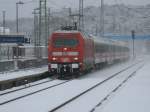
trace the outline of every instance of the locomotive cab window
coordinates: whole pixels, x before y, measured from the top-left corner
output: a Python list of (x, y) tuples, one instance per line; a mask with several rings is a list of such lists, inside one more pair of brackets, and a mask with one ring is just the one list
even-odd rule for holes
[(76, 47), (79, 43), (77, 39), (73, 39), (63, 38), (56, 38), (53, 43), (55, 47)]

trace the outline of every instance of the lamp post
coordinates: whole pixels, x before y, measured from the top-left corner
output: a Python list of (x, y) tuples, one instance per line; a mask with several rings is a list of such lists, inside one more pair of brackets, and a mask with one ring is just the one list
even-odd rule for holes
[[(23, 5), (24, 3), (22, 1), (18, 1), (17, 3), (16, 1), (16, 33), (18, 34), (19, 33), (18, 22), (19, 18), (18, 20), (19, 17), (18, 16), (18, 7), (19, 5)], [(16, 51), (16, 60), (14, 60), (15, 68), (15, 70), (18, 70), (18, 66), (19, 52), (19, 44), (17, 44)]]
[(20, 1), (16, 3), (16, 33), (20, 32), (19, 31), (18, 26), (18, 19), (19, 21), (18, 17), (19, 19), (18, 14), (18, 5), (23, 5), (25, 3), (21, 1)]
[(5, 13), (7, 12), (3, 11), (3, 34), (5, 34)]
[(34, 52), (36, 57), (38, 57), (39, 53), (38, 52), (38, 47), (37, 47), (39, 43), (39, 10), (41, 9), (37, 8), (36, 9), (35, 8), (33, 12), (34, 16)]

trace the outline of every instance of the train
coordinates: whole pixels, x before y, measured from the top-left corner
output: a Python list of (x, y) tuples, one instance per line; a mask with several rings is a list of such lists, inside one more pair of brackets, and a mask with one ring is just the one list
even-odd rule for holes
[(61, 31), (56, 31), (52, 33), (49, 39), (48, 46), (48, 71), (53, 74), (56, 74), (61, 77), (65, 77), (66, 75), (70, 75), (72, 74), (77, 75), (96, 69), (100, 68), (102, 64), (110, 64), (120, 60), (125, 60), (129, 58), (130, 56), (129, 54), (130, 50), (127, 43), (125, 42), (118, 41), (105, 38), (100, 38), (90, 35), (88, 35), (79, 31), (67, 31), (59, 30)]

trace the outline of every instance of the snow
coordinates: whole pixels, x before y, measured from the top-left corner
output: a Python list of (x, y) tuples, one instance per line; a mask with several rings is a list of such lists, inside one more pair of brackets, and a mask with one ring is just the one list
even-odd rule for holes
[(14, 61), (12, 59), (8, 60), (9, 59), (2, 59), (4, 60), (0, 60), (0, 62), (5, 62)]
[(43, 66), (39, 68), (36, 68), (24, 70), (15, 71), (11, 72), (1, 73), (0, 76), (0, 81), (3, 81), (13, 79), (22, 77), (26, 76), (30, 76), (38, 74), (43, 73), (47, 71), (48, 71), (48, 67), (47, 66)]
[[(6, 104), (0, 106), (0, 112), (47, 112), (59, 105), (72, 98), (80, 93), (84, 91), (101, 81), (115, 73), (116, 73), (126, 67), (136, 62), (138, 60), (133, 60), (135, 61), (131, 61), (114, 65), (115, 66), (110, 66), (103, 69), (99, 71), (91, 73), (88, 74), (79, 78), (63, 84), (40, 92)], [(150, 61), (141, 70), (140, 69), (137, 73), (133, 78), (126, 82), (124, 86), (118, 91), (113, 95), (100, 107), (96, 108), (96, 112), (129, 112), (127, 111), (136, 112), (143, 112), (145, 107), (150, 112), (150, 108), (147, 106), (150, 104), (150, 100), (149, 96), (150, 92), (149, 88), (150, 80), (150, 76), (148, 75), (150, 66)], [(60, 112), (88, 112), (96, 105), (110, 92), (136, 69), (143, 64), (138, 64), (138, 65), (134, 67), (129, 70), (122, 73), (115, 78), (109, 81), (103, 85), (94, 89), (91, 91), (85, 94), (69, 104), (57, 111)], [(6, 100), (15, 98), (41, 89), (41, 88), (45, 88), (52, 85), (63, 82), (63, 80), (54, 80), (54, 81), (22, 90), (19, 91), (14, 93), (2, 96), (0, 96), (0, 102), (6, 101)], [(138, 107), (140, 109), (137, 109), (137, 105)]]
[[(43, 112), (47, 111), (64, 102), (64, 100), (67, 100), (71, 98), (84, 90), (85, 90), (91, 86), (92, 85), (97, 83), (93, 80), (87, 80), (91, 83), (82, 83), (82, 85), (80, 80), (75, 80), (73, 81), (65, 84), (58, 87), (57, 87), (50, 89), (44, 91), (24, 98), (16, 101), (12, 103), (9, 103), (0, 107), (0, 111), (4, 111), (8, 112), (10, 111), (15, 112), (20, 111), (25, 112), (29, 111), (34, 112)], [(72, 87), (72, 85), (76, 85), (77, 86)], [(21, 93), (19, 94), (24, 94), (22, 93)], [(34, 102), (34, 106), (33, 104)], [(81, 83), (78, 83), (79, 82)]]
[(114, 96), (116, 97), (111, 98), (109, 102), (106, 103), (103, 107), (104, 108), (97, 108), (95, 112), (149, 112), (150, 110), (150, 105), (149, 107), (150, 101), (150, 73), (150, 63), (149, 63), (146, 65), (136, 73), (136, 74), (121, 90)]
[[(25, 97), (19, 100), (3, 105), (0, 107), (0, 111), (10, 112), (8, 111), (15, 112), (21, 112), (19, 111), (26, 112), (35, 112), (33, 111), (40, 112), (46, 112), (50, 110), (60, 104), (75, 96), (85, 90), (86, 90), (96, 84), (100, 81), (101, 81), (105, 78), (119, 71), (119, 70), (132, 64), (134, 62), (127, 62), (125, 63), (117, 64), (117, 65), (109, 67), (99, 71), (89, 74), (86, 75), (81, 78), (77, 79), (59, 86), (43, 91), (27, 97)], [(11, 94), (6, 96), (0, 97), (1, 101), (2, 102), (8, 100), (6, 99), (14, 98), (18, 96), (21, 96), (30, 92), (33, 91), (39, 90), (41, 88), (46, 87), (51, 84), (50, 83), (46, 83), (48, 84), (41, 85), (31, 88), (25, 89), (27, 90), (22, 90), (16, 93)], [(58, 83), (58, 80), (55, 81)], [(87, 103), (89, 103), (88, 101)]]
[[(104, 100), (102, 99), (108, 95), (106, 94), (108, 94), (118, 86), (116, 85), (118, 85), (127, 77), (136, 69), (142, 64), (140, 64), (132, 68), (130, 68), (130, 70), (123, 72), (116, 77), (108, 81), (102, 85), (96, 88), (82, 96), (76, 100), (70, 103), (59, 110), (55, 112), (90, 112), (91, 109), (97, 104), (98, 104), (99, 101)], [(88, 100), (90, 102), (87, 102), (87, 98)]]
[(30, 86), (35, 85), (40, 83), (45, 82), (50, 80), (50, 78), (45, 78), (47, 79), (44, 79), (33, 82), (20, 86), (11, 88), (12, 89), (8, 89), (1, 91), (0, 90), (0, 94), (6, 93), (12, 91), (19, 89), (25, 88)]
[(14, 98), (22, 96), (30, 93), (33, 92), (37, 91), (43, 88), (49, 87), (51, 85), (55, 85), (63, 81), (56, 80), (54, 81), (48, 82), (41, 85), (39, 85), (29, 88), (27, 88), (23, 90), (19, 91), (9, 94), (2, 96), (0, 98), (1, 99), (0, 102), (1, 103), (11, 99), (15, 99)]

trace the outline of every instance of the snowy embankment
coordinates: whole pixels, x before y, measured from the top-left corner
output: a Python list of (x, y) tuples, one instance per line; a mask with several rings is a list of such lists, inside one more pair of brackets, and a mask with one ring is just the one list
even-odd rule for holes
[(150, 112), (150, 61), (148, 61), (146, 65), (136, 73), (136, 75), (127, 83), (126, 84), (117, 94), (117, 95), (111, 97), (109, 101), (104, 104), (102, 108), (101, 107), (97, 108), (95, 112)]

